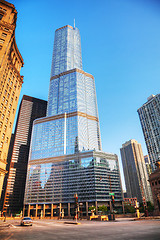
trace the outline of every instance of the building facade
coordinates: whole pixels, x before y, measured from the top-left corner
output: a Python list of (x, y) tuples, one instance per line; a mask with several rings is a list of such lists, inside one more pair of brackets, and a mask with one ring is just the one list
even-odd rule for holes
[(13, 4), (11, 4), (3, 0), (1, 0), (0, 3), (0, 199), (1, 195), (4, 178), (7, 171), (6, 172), (7, 157), (9, 146), (12, 130), (14, 120), (17, 106), (20, 92), (23, 82), (23, 78), (20, 74), (21, 67), (23, 66), (23, 60), (21, 55), (16, 44), (15, 37), (15, 30), (16, 26), (17, 12)]
[(151, 163), (150, 162), (149, 155), (145, 155), (144, 158), (145, 163), (147, 170), (148, 176), (149, 178), (149, 176), (152, 172)]
[(122, 201), (122, 193), (119, 169), (117, 156), (114, 154), (106, 154), (101, 151), (101, 143), (97, 105), (94, 77), (82, 70), (81, 43), (79, 30), (68, 25), (56, 30), (54, 44), (51, 73), (47, 112), (47, 117), (35, 120), (32, 135), (32, 139), (30, 151), (28, 172), (25, 195), (25, 208), (29, 216), (32, 208), (35, 214), (41, 214), (37, 211), (43, 211), (43, 215), (50, 214), (50, 216), (57, 214), (58, 209), (64, 208), (65, 215), (70, 215), (73, 209), (74, 201), (74, 194), (77, 193), (79, 200), (85, 208), (85, 214), (88, 215), (88, 205), (93, 203), (98, 207), (98, 202), (105, 202), (110, 205), (110, 200), (109, 191), (113, 188), (117, 202)]
[(6, 215), (14, 214), (19, 212), (23, 209), (23, 205), (25, 186), (26, 177), (27, 171), (28, 159), (29, 151), (31, 136), (33, 121), (37, 118), (43, 117), (46, 115), (47, 103), (46, 101), (28, 96), (24, 95), (21, 102), (18, 114), (15, 131), (13, 145), (9, 161), (10, 163), (9, 171), (7, 177), (6, 186), (2, 187), (5, 189), (4, 194), (3, 207), (2, 212)]
[(157, 167), (155, 171), (149, 176), (149, 180), (151, 187), (153, 196), (154, 204), (154, 214), (156, 215), (160, 215), (160, 161), (157, 161), (156, 164)]
[(148, 176), (146, 168), (143, 154), (141, 146), (136, 140), (133, 139), (123, 144), (121, 150), (120, 148), (125, 179), (126, 186), (127, 192), (127, 197), (130, 198), (134, 198), (136, 197), (139, 202), (143, 202), (145, 198), (145, 202), (149, 201), (153, 202), (152, 195), (149, 182), (148, 181)]
[(152, 170), (153, 172), (156, 168), (156, 163), (159, 159), (160, 153), (160, 94), (156, 94), (158, 95), (152, 95), (149, 97), (147, 102), (141, 107), (137, 110), (138, 112), (142, 128), (148, 152), (151, 164)]

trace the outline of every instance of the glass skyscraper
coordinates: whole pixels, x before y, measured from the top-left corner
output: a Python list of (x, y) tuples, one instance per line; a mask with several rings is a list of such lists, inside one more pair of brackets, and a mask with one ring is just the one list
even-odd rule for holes
[(159, 161), (160, 157), (160, 94), (156, 94), (158, 95), (152, 95), (147, 99), (148, 101), (144, 104), (137, 110), (139, 115), (140, 120), (144, 136), (144, 137), (148, 152), (152, 170), (154, 172), (156, 169), (156, 162)]
[(64, 209), (65, 215), (72, 213), (72, 203), (74, 203), (74, 194), (78, 193), (79, 201), (85, 204), (85, 213), (87, 216), (88, 202), (98, 204), (98, 202), (110, 202), (109, 192), (114, 190), (117, 201), (117, 206), (122, 199), (122, 195), (118, 161), (116, 154), (101, 153), (101, 143), (98, 114), (94, 77), (82, 70), (82, 63), (80, 33), (78, 29), (68, 25), (56, 30), (54, 44), (49, 91), (47, 113), (46, 117), (35, 120), (32, 135), (32, 139), (30, 151), (29, 163), (25, 197), (25, 209), (28, 209), (28, 216), (32, 211), (32, 215), (38, 215), (43, 208), (43, 215), (49, 214), (53, 216), (56, 209), (60, 208)]

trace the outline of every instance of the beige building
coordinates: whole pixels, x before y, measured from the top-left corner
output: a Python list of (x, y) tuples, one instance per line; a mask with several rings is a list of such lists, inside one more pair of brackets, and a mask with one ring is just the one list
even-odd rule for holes
[(151, 186), (153, 196), (154, 204), (154, 209), (155, 209), (154, 211), (155, 215), (160, 215), (160, 161), (157, 161), (156, 164), (157, 168), (149, 177), (149, 179)]
[(16, 44), (15, 37), (15, 30), (16, 26), (17, 12), (13, 4), (11, 4), (3, 0), (1, 0), (0, 3), (0, 198), (1, 195), (4, 177), (6, 173), (6, 168), (7, 160), (6, 162), (8, 152), (11, 135), (17, 106), (21, 88), (23, 81), (23, 76), (20, 75), (20, 71), (23, 64), (23, 60), (21, 55)]
[(125, 142), (127, 143), (122, 144), (121, 153), (122, 160), (124, 173), (126, 186), (127, 194), (127, 198), (134, 198), (136, 197), (139, 202), (149, 201), (153, 202), (153, 200), (150, 185), (148, 181), (148, 176), (146, 167), (142, 150), (141, 144), (139, 144), (136, 140), (132, 139), (132, 140)]

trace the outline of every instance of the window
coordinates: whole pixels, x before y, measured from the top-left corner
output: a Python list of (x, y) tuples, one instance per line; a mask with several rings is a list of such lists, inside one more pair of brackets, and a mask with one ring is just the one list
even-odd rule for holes
[(3, 44), (4, 42), (4, 40), (2, 39), (0, 39), (0, 43)]
[(6, 38), (7, 34), (3, 33), (2, 32), (2, 37), (5, 38)]
[(3, 146), (3, 142), (0, 143), (0, 148), (4, 147)]
[(10, 116), (10, 111), (8, 111), (7, 114), (7, 116)]
[(1, 13), (0, 16), (0, 21), (2, 19), (3, 15)]

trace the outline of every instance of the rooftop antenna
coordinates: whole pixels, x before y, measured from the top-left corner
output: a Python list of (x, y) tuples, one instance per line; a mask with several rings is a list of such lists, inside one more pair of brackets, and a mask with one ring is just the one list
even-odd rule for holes
[(74, 29), (75, 27), (75, 17), (74, 19)]

